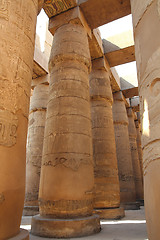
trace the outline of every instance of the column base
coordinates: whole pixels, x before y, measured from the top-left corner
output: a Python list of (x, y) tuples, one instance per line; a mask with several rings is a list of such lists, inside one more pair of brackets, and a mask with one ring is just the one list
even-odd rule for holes
[(128, 202), (124, 203), (121, 203), (121, 207), (125, 208), (123, 209), (126, 210), (139, 210), (140, 208), (140, 203), (138, 202)]
[(100, 217), (100, 219), (109, 220), (117, 220), (123, 218), (125, 215), (124, 208), (122, 207), (118, 207), (120, 208), (116, 208), (96, 209), (94, 210), (96, 214), (98, 214)]
[(31, 230), (31, 234), (42, 237), (57, 238), (64, 238), (81, 237), (91, 235), (100, 232), (101, 229), (100, 224), (100, 220), (98, 215), (93, 215), (89, 217), (84, 218), (68, 219), (55, 219), (39, 216), (41, 215), (37, 215), (32, 218)]
[(29, 240), (29, 232), (27, 230), (21, 229), (20, 228), (20, 233), (14, 237), (7, 239), (10, 240)]
[(144, 206), (144, 200), (136, 200), (139, 202), (140, 206)]
[(24, 206), (23, 212), (23, 216), (33, 216), (39, 214), (39, 206)]

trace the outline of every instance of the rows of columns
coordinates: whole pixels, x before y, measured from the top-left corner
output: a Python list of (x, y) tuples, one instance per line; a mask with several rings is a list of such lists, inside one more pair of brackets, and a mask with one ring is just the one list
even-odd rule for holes
[(92, 123), (93, 145), (94, 170), (95, 176), (95, 183), (94, 206), (96, 212), (100, 215), (101, 219), (118, 219), (124, 216), (124, 209), (120, 207), (120, 192), (117, 163), (115, 142), (113, 121), (112, 110), (112, 106), (113, 100), (111, 87), (110, 82), (110, 71), (105, 58), (101, 58), (92, 61), (92, 71), (90, 75), (90, 85), (91, 107)]
[[(62, 229), (61, 236), (69, 237), (63, 230), (62, 225), (68, 223), (70, 218), (74, 219), (69, 227), (76, 228), (76, 236), (89, 234), (100, 230), (98, 217), (92, 215), (93, 207), (94, 180), (92, 154), (92, 141), (91, 120), (89, 100), (89, 84), (88, 75), (90, 67), (90, 60), (87, 36), (87, 32), (80, 22), (75, 21), (65, 22), (56, 28), (50, 63), (51, 80), (43, 152), (40, 189), (40, 216), (33, 218), (32, 227), (32, 232), (39, 235), (59, 236), (59, 232), (53, 232), (55, 228)], [(7, 239), (18, 234), (24, 235), (20, 239), (28, 239), (28, 234), (20, 231), (19, 227), (23, 208), (25, 179), (25, 151), (27, 128), (27, 123), (33, 55), (35, 26), (38, 6), (38, 2), (26, 0), (19, 4), (11, 2), (2, 19), (3, 28), (0, 28), (2, 38), (0, 42), (1, 46), (1, 58), (6, 60), (1, 62), (2, 70), (0, 77), (3, 83), (1, 88), (6, 90), (1, 92), (1, 103), (0, 118), (1, 124), (0, 149), (3, 166), (0, 170), (0, 238)], [(156, 89), (159, 85), (159, 51), (157, 37), (153, 38), (154, 52), (151, 47), (147, 56), (143, 48), (146, 44), (150, 45), (147, 36), (146, 17), (154, 16), (154, 22), (159, 24), (158, 0), (146, 6), (146, 11), (138, 15), (134, 14), (140, 3), (136, 1), (131, 1), (134, 22), (136, 53), (141, 101), (141, 110), (143, 122), (142, 128), (143, 140), (142, 144), (143, 148), (145, 199), (149, 239), (159, 239), (159, 223), (158, 219), (159, 193), (155, 187), (157, 183), (155, 179), (159, 179), (159, 156), (158, 115), (159, 93)], [(140, 173), (138, 169), (138, 177), (134, 182), (133, 167), (133, 158), (131, 158), (131, 150), (129, 144), (128, 121), (122, 96), (120, 92), (114, 94), (114, 102), (113, 109), (117, 155), (120, 181), (121, 202), (124, 206), (135, 205), (137, 188), (135, 182), (140, 182)], [(23, 21), (16, 21), (16, 11), (19, 7)], [(49, 232), (40, 234), (42, 224), (47, 227)], [(84, 232), (79, 224), (79, 216), (84, 222)], [(122, 153), (125, 146), (126, 156), (119, 157)], [(152, 27), (152, 37), (157, 34)], [(13, 15), (7, 15), (10, 7)], [(26, 8), (26, 15), (22, 13), (22, 8)], [(146, 30), (142, 35), (141, 27)], [(4, 80), (9, 84), (6, 88)], [(69, 41), (64, 41), (64, 35)], [(10, 71), (5, 67), (10, 65)], [(54, 220), (48, 222), (48, 217)], [(71, 120), (78, 117), (78, 121)], [(8, 50), (7, 57), (4, 51)], [(143, 199), (137, 195), (138, 200)], [(60, 220), (57, 225), (56, 218)], [(28, 24), (29, 19), (33, 24)], [(90, 231), (85, 226), (90, 226)], [(27, 9), (27, 5), (33, 6)], [(8, 26), (12, 26), (12, 32)], [(49, 127), (52, 123), (52, 131)], [(121, 162), (125, 161), (126, 165)], [(5, 41), (5, 49), (3, 46)]]
[(143, 202), (143, 191), (142, 178), (141, 173), (140, 164), (137, 147), (137, 140), (136, 142), (137, 137), (137, 133), (135, 124), (134, 119), (134, 115), (132, 109), (133, 108), (127, 108), (127, 112), (129, 125), (128, 124), (129, 137), (129, 141), (131, 153), (132, 165), (133, 169), (133, 173), (135, 185), (136, 199), (138, 201)]
[(117, 92), (112, 96), (114, 96), (113, 111), (114, 126), (115, 134), (116, 145), (118, 164), (119, 175), (120, 185), (120, 191), (121, 203), (127, 211), (127, 209), (136, 209), (140, 208), (136, 201), (136, 194), (134, 177), (132, 161), (129, 140), (128, 123), (128, 119), (127, 115), (126, 108), (123, 96), (121, 92)]

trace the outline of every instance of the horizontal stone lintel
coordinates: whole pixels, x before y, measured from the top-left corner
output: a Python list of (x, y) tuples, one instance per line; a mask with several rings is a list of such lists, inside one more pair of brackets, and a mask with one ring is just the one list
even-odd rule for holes
[(106, 53), (105, 54), (106, 57), (109, 63), (110, 67), (112, 67), (127, 63), (134, 61), (135, 61), (135, 50), (134, 46), (135, 45), (131, 46), (125, 48), (110, 52)]

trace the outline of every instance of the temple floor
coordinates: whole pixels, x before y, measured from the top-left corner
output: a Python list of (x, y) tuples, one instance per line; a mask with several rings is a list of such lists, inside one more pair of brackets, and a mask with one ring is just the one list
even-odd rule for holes
[[(144, 207), (141, 207), (141, 209), (136, 211), (137, 210), (133, 210), (125, 211), (126, 215), (122, 220), (112, 221), (101, 221), (101, 223), (102, 231), (98, 234), (93, 235), (91, 236), (80, 238), (71, 238), (74, 240), (80, 239), (83, 240), (130, 240), (148, 240), (147, 236), (146, 227), (146, 222), (145, 218)], [(30, 230), (31, 228), (31, 217), (23, 217), (22, 219), (22, 223), (21, 228), (24, 228)], [(56, 240), (56, 238), (43, 238), (31, 235), (30, 236), (30, 240), (46, 239), (52, 239)]]

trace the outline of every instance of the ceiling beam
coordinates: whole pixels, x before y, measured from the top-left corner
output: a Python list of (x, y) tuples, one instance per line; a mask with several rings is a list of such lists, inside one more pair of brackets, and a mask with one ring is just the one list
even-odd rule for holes
[(138, 93), (138, 87), (133, 87), (135, 88), (131, 88), (123, 90), (122, 91), (122, 92), (126, 99), (127, 98), (131, 98), (135, 96), (136, 96), (140, 95)]
[(130, 0), (79, 0), (78, 3), (84, 15), (87, 22), (91, 29), (94, 29), (98, 27), (113, 21), (130, 14), (131, 12)]
[(126, 48), (121, 49), (114, 51), (106, 53), (105, 54), (105, 55), (109, 63), (110, 67), (114, 67), (115, 66), (127, 63), (134, 61), (135, 61), (135, 50), (134, 45), (132, 46), (130, 46)]

